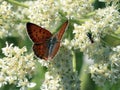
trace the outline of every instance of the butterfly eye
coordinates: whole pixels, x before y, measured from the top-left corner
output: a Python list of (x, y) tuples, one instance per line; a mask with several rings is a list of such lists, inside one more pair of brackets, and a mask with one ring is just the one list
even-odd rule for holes
[(89, 38), (91, 42), (91, 43), (95, 43), (94, 42), (93, 38), (92, 33), (88, 32), (87, 35)]

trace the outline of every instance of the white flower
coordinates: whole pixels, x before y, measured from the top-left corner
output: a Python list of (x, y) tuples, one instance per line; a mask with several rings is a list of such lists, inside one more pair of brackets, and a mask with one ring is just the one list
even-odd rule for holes
[(0, 59), (0, 75), (1, 79), (0, 81), (0, 85), (3, 86), (6, 84), (13, 84), (17, 86), (18, 87), (25, 87), (29, 86), (30, 87), (34, 86), (34, 85), (30, 83), (29, 79), (32, 78), (33, 73), (34, 75), (35, 66), (35, 62), (33, 53), (29, 54), (26, 53), (27, 51), (26, 47), (21, 48), (21, 49), (16, 46), (13, 47), (13, 44), (8, 45), (8, 43), (6, 43), (6, 47), (2, 48), (2, 52), (5, 56), (4, 57)]
[(28, 85), (26, 86), (31, 88), (37, 86), (35, 85), (37, 84), (32, 82), (28, 84)]
[(49, 30), (54, 30), (56, 26), (57, 26), (61, 23), (59, 23), (63, 18), (63, 20), (66, 19), (75, 19), (77, 20), (81, 18), (85, 15), (92, 11), (93, 9), (92, 5), (90, 1), (91, 0), (73, 0), (75, 1), (69, 0), (63, 0), (65, 1), (61, 0), (57, 1), (49, 0), (45, 1), (47, 0), (40, 0), (42, 1), (37, 0), (33, 2), (35, 3), (34, 4), (32, 3), (30, 4), (29, 9), (29, 16), (28, 16), (31, 22), (35, 23), (44, 27)]
[(21, 7), (13, 7), (15, 6), (10, 3), (4, 0), (5, 1), (1, 1), (0, 4), (1, 2), (0, 7), (0, 38), (1, 38), (13, 35), (13, 36), (17, 36), (18, 34), (22, 36), (24, 36), (26, 35), (23, 35), (23, 33), (25, 30), (25, 24), (21, 21), (25, 21), (23, 20), (26, 19), (25, 13), (21, 13), (25, 11), (24, 10), (26, 11), (26, 9)]
[[(82, 49), (80, 50), (82, 51), (86, 50), (88, 52), (86, 48), (89, 47), (93, 47), (93, 49), (96, 44), (98, 48), (100, 46), (99, 43), (101, 43), (101, 37), (104, 37), (106, 34), (111, 33), (115, 31), (119, 28), (120, 18), (119, 12), (114, 8), (116, 7), (110, 6), (112, 7), (108, 7), (104, 9), (99, 9), (97, 10), (95, 15), (92, 17), (94, 18), (92, 18), (84, 23), (85, 24), (80, 25), (74, 24), (74, 29), (73, 33), (75, 34), (74, 40), (73, 38), (72, 43), (73, 47), (78, 48)], [(87, 33), (91, 33), (92, 37), (92, 38), (94, 42), (92, 45), (91, 42), (88, 36), (87, 37)]]
[[(116, 82), (120, 79), (119, 75), (120, 77), (120, 75), (119, 71), (120, 73), (119, 67), (120, 69), (120, 46), (115, 46), (117, 47), (111, 48), (112, 49), (108, 52), (107, 53), (106, 57), (103, 58), (103, 60), (99, 60), (99, 62), (96, 62), (95, 60), (94, 64), (93, 64), (89, 66), (89, 70), (91, 74), (91, 78), (95, 81), (95, 83), (101, 86), (103, 86), (106, 84), (104, 83), (110, 82), (112, 84), (118, 83)], [(102, 55), (104, 55), (103, 53)], [(97, 61), (97, 58), (96, 59)]]
[[(60, 17), (58, 13), (59, 8), (58, 8), (56, 4), (58, 4), (56, 2), (58, 1), (46, 0), (48, 1), (43, 0), (41, 1), (37, 0), (33, 2), (35, 3), (34, 4), (32, 3), (30, 4), (29, 9), (29, 16), (28, 16), (31, 22), (35, 23), (44, 27), (47, 29), (51, 29), (49, 30), (54, 29), (53, 27), (54, 27), (55, 27), (57, 23), (56, 22), (60, 21)], [(53, 25), (52, 28), (51, 27), (49, 24), (54, 25), (54, 26)]]

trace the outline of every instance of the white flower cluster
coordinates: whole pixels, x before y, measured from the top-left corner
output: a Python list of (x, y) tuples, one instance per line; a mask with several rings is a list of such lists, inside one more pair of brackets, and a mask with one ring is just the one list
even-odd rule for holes
[[(31, 22), (35, 23), (44, 27), (48, 29), (52, 28), (53, 30), (53, 28), (57, 23), (53, 23), (59, 21), (60, 21), (60, 17), (58, 13), (59, 7), (57, 7), (56, 2), (58, 1), (48, 0), (37, 0), (35, 1), (33, 2), (35, 3), (31, 3), (30, 7), (29, 5), (29, 16), (28, 16)], [(52, 27), (50, 27), (50, 23), (51, 25)], [(54, 26), (52, 26), (53, 24)]]
[(34, 3), (30, 4), (29, 9), (29, 16), (28, 16), (31, 22), (35, 23), (44, 27), (46, 27), (46, 28), (51, 30), (55, 28), (52, 27), (56, 27), (57, 24), (58, 26), (58, 21), (59, 23), (62, 19), (64, 20), (66, 18), (71, 19), (75, 19), (77, 20), (81, 18), (88, 13), (93, 10), (93, 8), (90, 2), (90, 0), (64, 0), (65, 1), (61, 0), (56, 1), (52, 0), (38, 0), (33, 2), (35, 3), (33, 4)]
[[(119, 55), (118, 55), (120, 51), (119, 51), (118, 47), (113, 47), (116, 48), (117, 49), (112, 49), (114, 48), (103, 43), (101, 38), (108, 34), (112, 34), (114, 32), (119, 28), (120, 24), (120, 17), (119, 13), (115, 8), (114, 6), (110, 6), (103, 9), (99, 9), (97, 10), (95, 15), (87, 21), (84, 24), (80, 25), (75, 24), (74, 26), (75, 30), (72, 32), (76, 35), (75, 36), (71, 43), (73, 47), (78, 48), (85, 53), (88, 54), (89, 58), (94, 60), (94, 64), (90, 65), (90, 72), (94, 81), (98, 84), (100, 85), (104, 85), (106, 81), (108, 81), (112, 84), (116, 83), (119, 78), (119, 71), (120, 73), (119, 65), (120, 67), (119, 59), (120, 59)], [(95, 42), (91, 43), (90, 37), (87, 36), (88, 33), (91, 33), (91, 38)], [(115, 42), (113, 41), (112, 41), (113, 43)]]
[(60, 1), (60, 9), (64, 12), (62, 13), (66, 13), (66, 17), (69, 19), (76, 19), (77, 20), (81, 18), (90, 12), (93, 11), (93, 7), (90, 0), (63, 0), (65, 1), (61, 0)]
[(0, 6), (0, 37), (1, 39), (4, 35), (8, 34), (8, 31), (6, 29), (8, 28), (8, 24), (7, 23), (11, 24), (9, 23), (11, 23), (10, 18), (14, 16), (14, 15), (11, 10), (11, 8), (12, 6), (5, 1), (1, 1), (3, 2), (0, 2), (1, 3)]
[[(98, 44), (100, 42), (101, 44), (100, 39), (100, 38), (105, 36), (105, 35), (109, 33), (113, 33), (115, 31), (119, 28), (120, 21), (120, 17), (119, 12), (114, 8), (116, 7), (110, 6), (112, 7), (108, 7), (104, 9), (98, 9), (96, 12), (96, 13), (93, 18), (92, 18), (84, 23), (85, 24), (80, 25), (74, 24), (74, 28), (75, 28), (73, 32), (75, 35), (75, 36), (72, 42), (72, 46), (74, 46), (76, 48), (80, 48), (82, 52), (83, 51), (87, 49), (85, 48), (90, 46), (91, 48), (94, 44)], [(91, 33), (92, 37), (92, 39), (93, 39), (95, 43), (94, 42), (91, 46), (91, 42), (88, 36), (87, 37), (87, 33)]]
[(80, 82), (79, 77), (76, 71), (75, 73), (73, 70), (72, 59), (72, 55), (70, 50), (66, 48), (64, 47), (66, 46), (62, 46), (60, 49), (60, 50), (54, 59), (55, 60), (49, 61), (51, 62), (47, 62), (46, 61), (48, 70), (45, 74), (45, 79), (41, 87), (40, 86), (41, 90), (80, 90)]
[(98, 62), (93, 64), (94, 65), (90, 65), (89, 68), (91, 75), (91, 77), (95, 82), (97, 84), (100, 86), (104, 86), (106, 83), (110, 82), (111, 85), (117, 83), (117, 82), (120, 78), (120, 68), (119, 70), (120, 66), (120, 46), (116, 46), (118, 47), (112, 48), (112, 50), (108, 52), (109, 56), (110, 57), (105, 58), (108, 60), (104, 61), (99, 61), (99, 64)]
[(34, 74), (35, 66), (35, 62), (33, 53), (29, 54), (26, 54), (27, 50), (26, 47), (21, 48), (21, 49), (15, 46), (14, 48), (13, 45), (13, 44), (8, 45), (8, 43), (6, 43), (6, 47), (2, 48), (2, 52), (5, 56), (2, 58), (0, 58), (0, 87), (1, 87), (7, 84), (13, 84), (17, 86), (15, 87), (22, 87), (20, 88), (30, 87), (35, 85), (35, 83), (30, 83), (29, 79), (31, 79), (33, 74)]
[(0, 38), (4, 38), (3, 37), (14, 35), (13, 36), (15, 35), (16, 37), (16, 33), (18, 36), (18, 34), (22, 36), (25, 36), (23, 34), (25, 27), (24, 23), (21, 22), (25, 19), (25, 12), (23, 12), (27, 10), (24, 8), (24, 9), (21, 7), (16, 7), (4, 0), (2, 1), (0, 1)]

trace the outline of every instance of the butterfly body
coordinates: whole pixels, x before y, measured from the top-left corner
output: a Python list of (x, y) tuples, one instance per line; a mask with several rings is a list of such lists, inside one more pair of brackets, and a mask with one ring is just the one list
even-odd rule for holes
[(56, 44), (57, 43), (61, 43), (59, 42), (58, 41), (56, 37), (52, 37), (49, 41), (48, 46), (49, 51), (48, 54), (50, 55), (52, 51), (53, 53), (54, 48)]
[(33, 50), (36, 56), (42, 59), (49, 60), (47, 59), (52, 59), (56, 54), (58, 51), (60, 46), (60, 42), (65, 31), (68, 25), (68, 21), (66, 21), (62, 26), (58, 32), (59, 33), (57, 33), (54, 35), (50, 34), (52, 33), (47, 30), (43, 28), (32, 23), (27, 23), (27, 31), (29, 36), (33, 42), (34, 43), (33, 48)]

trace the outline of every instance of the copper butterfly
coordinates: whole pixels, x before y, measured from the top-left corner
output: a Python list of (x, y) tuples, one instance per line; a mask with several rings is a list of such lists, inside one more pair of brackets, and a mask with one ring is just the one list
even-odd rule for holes
[(55, 56), (59, 49), (61, 40), (63, 36), (64, 32), (65, 32), (68, 25), (68, 21), (67, 21), (63, 23), (59, 31), (54, 35), (52, 33), (45, 29), (35, 24), (28, 22), (26, 26), (27, 28), (27, 32), (30, 38), (33, 42), (34, 43), (33, 46), (33, 50), (36, 56), (42, 59), (49, 60), (47, 59), (51, 59)]

